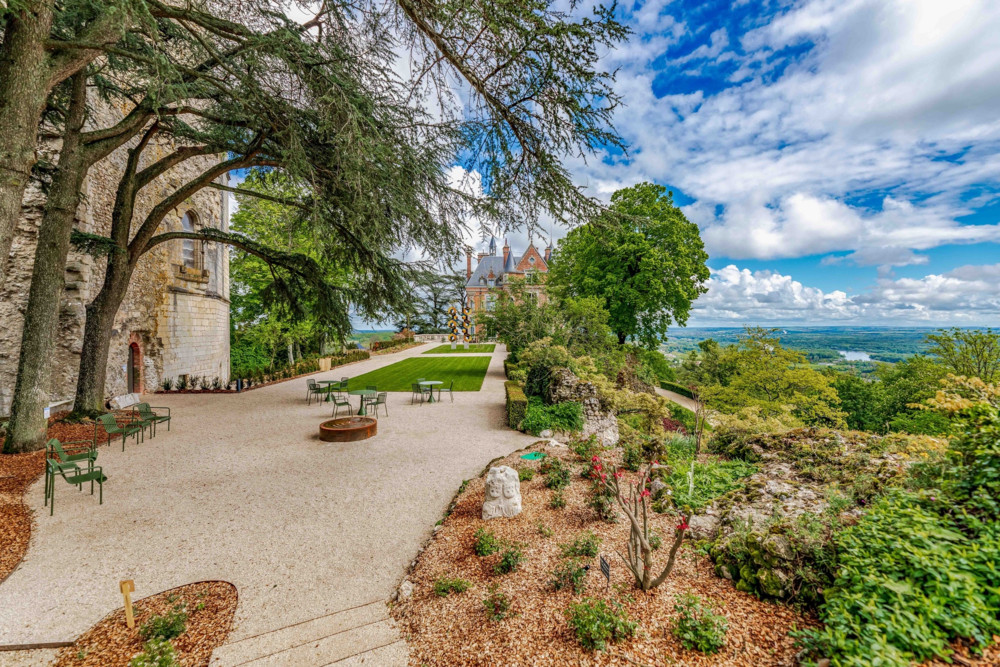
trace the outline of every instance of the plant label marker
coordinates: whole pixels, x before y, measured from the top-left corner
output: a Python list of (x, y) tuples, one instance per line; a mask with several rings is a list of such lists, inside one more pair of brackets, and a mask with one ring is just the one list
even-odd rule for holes
[(606, 578), (606, 590), (608, 590), (610, 585), (610, 565), (608, 561), (607, 561), (602, 554), (600, 557), (600, 568), (602, 572)]
[(128, 629), (134, 629), (135, 625), (131, 597), (131, 593), (135, 591), (135, 588), (133, 580), (124, 580), (120, 582), (120, 589), (124, 598), (124, 607)]

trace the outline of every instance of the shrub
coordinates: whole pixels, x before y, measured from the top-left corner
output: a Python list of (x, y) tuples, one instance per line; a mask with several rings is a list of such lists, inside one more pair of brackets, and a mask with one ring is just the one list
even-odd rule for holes
[(583, 647), (592, 650), (604, 650), (609, 642), (614, 643), (634, 635), (638, 624), (629, 620), (621, 605), (615, 602), (612, 607), (602, 600), (586, 599), (579, 603), (572, 604), (566, 612), (567, 619), (577, 638)]
[(535, 469), (528, 467), (518, 469), (519, 481), (529, 481), (533, 479), (535, 474)]
[(728, 628), (728, 622), (725, 616), (715, 614), (710, 606), (704, 605), (698, 596), (689, 593), (682, 596), (673, 609), (680, 614), (673, 627), (672, 632), (681, 642), (685, 649), (699, 651), (706, 654), (712, 654), (717, 652), (725, 645), (725, 635)]
[(483, 599), (483, 604), (489, 620), (498, 621), (508, 617), (512, 606), (512, 601), (508, 596), (498, 590), (498, 586), (494, 585), (489, 588), (487, 597)]
[(521, 425), (523, 431), (536, 435), (547, 429), (559, 431), (580, 431), (583, 427), (583, 419), (582, 404), (575, 402), (565, 402), (552, 405), (545, 405), (539, 397), (531, 397), (528, 401), (525, 416)]
[(623, 449), (623, 467), (632, 472), (638, 472), (645, 461), (642, 448), (640, 445), (633, 443), (626, 443)]
[(590, 461), (594, 455), (599, 454), (602, 448), (595, 434), (592, 434), (586, 438), (573, 437), (569, 444), (569, 449), (583, 460)]
[(616, 505), (613, 496), (608, 495), (602, 487), (595, 486), (592, 490), (590, 498), (588, 502), (588, 506), (593, 509), (600, 519), (609, 523), (616, 523), (618, 519), (618, 515)]
[(213, 390), (218, 390), (222, 389), (222, 382), (220, 376), (215, 376), (212, 381), (212, 385), (211, 386)]
[(174, 382), (172, 378), (165, 378), (162, 382), (162, 387), (164, 391), (171, 391), (173, 388)]
[(598, 553), (601, 541), (593, 532), (587, 531), (579, 536), (570, 543), (560, 545), (560, 549), (563, 557), (587, 557), (591, 558), (595, 557)]
[(559, 591), (565, 588), (572, 588), (574, 594), (579, 594), (585, 591), (588, 568), (576, 560), (565, 560), (552, 573), (552, 579), (551, 584), (555, 590)]
[(370, 348), (372, 352), (385, 350), (406, 345), (413, 342), (414, 338), (410, 335), (392, 339), (390, 340), (373, 340), (370, 344)]
[(487, 556), (496, 553), (500, 548), (500, 542), (491, 531), (481, 528), (474, 533), (475, 540), (474, 547), (474, 552), (479, 556)]
[(182, 375), (178, 378), (176, 386), (179, 391), (187, 390), (188, 386), (188, 378)]
[(502, 551), (500, 560), (494, 566), (494, 573), (500, 575), (512, 572), (518, 569), (524, 558), (520, 545), (516, 544), (508, 544)]
[(558, 490), (567, 487), (570, 483), (570, 470), (564, 465), (560, 459), (554, 457), (550, 457), (546, 460), (553, 462), (548, 465), (540, 469), (546, 476), (545, 484), (546, 488)]
[(132, 658), (129, 663), (129, 667), (178, 667), (180, 663), (177, 660), (174, 648), (170, 642), (162, 639), (153, 639), (146, 642), (141, 653)]
[(693, 493), (690, 493), (689, 474), (692, 469), (690, 461), (685, 465), (679, 465), (663, 480), (673, 491), (671, 497), (678, 507), (688, 507), (694, 512), (700, 511), (713, 500), (735, 489), (744, 487), (743, 479), (757, 472), (757, 466), (740, 460), (726, 461), (715, 459), (710, 459), (703, 462), (693, 461)]
[(524, 420), (527, 411), (528, 403), (527, 398), (518, 383), (513, 381), (507, 381), (505, 384), (508, 426), (519, 431)]
[(545, 525), (540, 521), (537, 525), (538, 531), (539, 534), (546, 538), (550, 538), (553, 534), (553, 530)]
[(178, 605), (164, 615), (153, 615), (140, 627), (139, 634), (144, 640), (157, 639), (169, 640), (182, 634), (186, 628), (187, 613), (184, 605)]
[(945, 657), (951, 653), (951, 643), (958, 638), (967, 638), (975, 648), (988, 645), (993, 634), (1000, 634), (995, 564), (1000, 560), (1000, 526), (992, 522), (974, 540), (962, 532), (962, 527), (950, 514), (940, 515), (916, 494), (893, 491), (875, 503), (856, 525), (844, 529), (836, 537), (839, 567), (833, 586), (828, 589), (819, 615), (825, 626), (796, 633), (810, 655), (835, 658), (835, 664), (882, 664), (902, 667), (934, 657)]
[(565, 508), (566, 504), (566, 500), (561, 490), (557, 489), (553, 494), (550, 500), (549, 505), (552, 509), (560, 509)]
[(654, 551), (658, 550), (662, 545), (662, 540), (661, 536), (657, 533), (651, 531), (648, 540), (650, 546)]
[(460, 593), (464, 592), (470, 588), (472, 582), (459, 578), (451, 578), (441, 577), (435, 581), (433, 589), (436, 595), (443, 597), (447, 596), (451, 593)]
[(685, 397), (693, 399), (694, 395), (690, 388), (675, 382), (667, 381), (661, 381), (660, 386), (661, 388), (681, 395)]

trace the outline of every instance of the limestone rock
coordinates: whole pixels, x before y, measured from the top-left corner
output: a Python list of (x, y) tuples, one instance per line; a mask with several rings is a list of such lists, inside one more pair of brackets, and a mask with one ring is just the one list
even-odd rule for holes
[(108, 402), (112, 409), (118, 410), (133, 406), (141, 401), (140, 395), (135, 393), (132, 393), (114, 397)]
[(762, 545), (769, 553), (785, 560), (792, 560), (794, 557), (794, 552), (787, 537), (780, 534), (772, 534), (765, 539)]
[(691, 538), (698, 540), (704, 539), (709, 540), (714, 540), (718, 534), (721, 526), (721, 519), (717, 516), (709, 514), (692, 515), (688, 520), (689, 527), (688, 532)]
[(539, 436), (543, 438), (550, 439), (552, 438), (553, 434), (552, 430), (550, 429), (545, 429), (540, 432)]
[(485, 499), (482, 509), (482, 519), (487, 520), (499, 517), (513, 517), (521, 513), (522, 505), (519, 476), (517, 471), (507, 466), (491, 467), (487, 475), (485, 487)]
[(410, 581), (408, 579), (404, 579), (400, 585), (398, 591), (398, 596), (397, 596), (399, 600), (405, 600), (411, 597), (413, 593), (414, 589), (414, 584)]

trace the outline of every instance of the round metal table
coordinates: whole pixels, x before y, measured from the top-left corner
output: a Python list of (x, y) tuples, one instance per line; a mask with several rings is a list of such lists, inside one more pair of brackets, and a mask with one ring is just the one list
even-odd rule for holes
[(357, 415), (362, 416), (367, 414), (365, 407), (366, 402), (365, 399), (369, 396), (373, 396), (377, 394), (377, 390), (365, 389), (358, 389), (347, 392), (351, 395), (357, 395), (362, 397), (360, 406)]
[(428, 387), (431, 389), (429, 401), (427, 402), (431, 403), (435, 402), (434, 398), (433, 387), (437, 385), (441, 385), (444, 383), (441, 381), (425, 381), (427, 380), (418, 382), (419, 385)]

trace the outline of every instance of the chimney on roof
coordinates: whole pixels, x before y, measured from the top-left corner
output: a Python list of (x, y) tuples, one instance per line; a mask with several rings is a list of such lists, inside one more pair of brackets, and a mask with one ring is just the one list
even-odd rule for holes
[(510, 248), (507, 239), (505, 239), (505, 243), (503, 249), (503, 254), (504, 266), (506, 266), (508, 258), (510, 254)]
[(551, 261), (552, 249), (551, 242), (549, 242), (544, 251), (544, 260), (547, 264)]
[(471, 278), (472, 272), (472, 257), (471, 248), (466, 248), (467, 262), (467, 280)]

